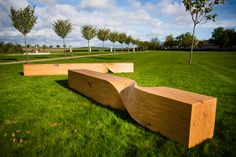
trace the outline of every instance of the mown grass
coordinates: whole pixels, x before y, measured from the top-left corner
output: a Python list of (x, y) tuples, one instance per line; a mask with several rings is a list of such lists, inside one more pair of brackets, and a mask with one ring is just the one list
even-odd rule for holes
[[(0, 63), (3, 62), (11, 62), (22, 61), (26, 61), (26, 56), (22, 54), (8, 55), (10, 54), (0, 54)], [(30, 60), (43, 59), (56, 58), (65, 57), (65, 55), (63, 51), (58, 51), (56, 54), (55, 52), (48, 55), (29, 55), (29, 58)], [(83, 51), (85, 52), (75, 52), (71, 53), (67, 52), (67, 57), (79, 56), (84, 55), (89, 55), (87, 51)], [(110, 53), (108, 52), (94, 51), (96, 52), (92, 52), (91, 55), (94, 54), (99, 54)]]
[[(50, 76), (28, 77), (22, 76), (22, 65), (0, 65), (0, 152), (1, 156), (97, 156), (204, 156), (235, 156), (236, 152), (236, 119), (236, 53), (214, 52), (202, 52), (194, 53), (194, 58), (193, 65), (186, 64), (188, 53), (184, 52), (157, 51), (153, 52), (96, 57), (65, 60), (60, 60), (60, 63), (73, 62), (134, 62), (135, 66), (135, 72), (126, 74), (114, 74), (117, 75), (135, 79), (139, 85), (148, 86), (168, 86), (213, 96), (218, 97), (215, 132), (214, 138), (208, 140), (192, 149), (187, 149), (186, 147), (167, 139), (157, 133), (152, 132), (142, 127), (130, 118), (127, 112), (118, 111), (104, 107), (81, 95), (70, 90), (67, 84), (67, 76)], [(58, 63), (58, 61), (51, 61), (50, 63)]]

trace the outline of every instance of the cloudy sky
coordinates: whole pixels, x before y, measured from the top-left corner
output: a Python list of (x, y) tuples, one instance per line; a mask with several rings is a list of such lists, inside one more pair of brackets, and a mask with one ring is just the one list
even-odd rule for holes
[[(162, 41), (164, 41), (166, 35), (173, 34), (175, 37), (182, 33), (191, 32), (192, 28), (192, 23), (191, 18), (188, 12), (186, 12), (181, 0), (0, 0), (0, 41), (18, 43), (23, 44), (23, 36), (11, 25), (11, 21), (9, 17), (9, 11), (11, 6), (16, 9), (23, 8), (28, 5), (35, 6), (35, 13), (37, 17), (37, 23), (29, 34), (28, 39), (29, 44), (62, 45), (62, 41), (54, 32), (52, 28), (53, 22), (57, 19), (64, 19), (69, 18), (73, 24), (73, 30), (66, 40), (67, 40), (67, 45), (77, 46), (86, 46), (86, 41), (81, 37), (80, 28), (82, 25), (89, 24), (99, 27), (105, 27), (110, 29), (113, 31), (124, 32), (133, 36), (134, 38), (144, 40), (149, 40), (154, 37), (158, 37)], [(198, 26), (196, 34), (198, 39), (207, 39), (211, 37), (211, 33), (213, 29), (219, 27), (232, 28), (236, 29), (236, 15), (235, 11), (236, 5), (236, 0), (226, 0), (225, 4), (215, 8), (214, 12), (218, 14), (217, 21), (215, 22), (210, 22)], [(99, 40), (95, 39), (91, 42), (95, 46), (101, 46), (102, 44)], [(109, 41), (105, 44), (109, 47)]]

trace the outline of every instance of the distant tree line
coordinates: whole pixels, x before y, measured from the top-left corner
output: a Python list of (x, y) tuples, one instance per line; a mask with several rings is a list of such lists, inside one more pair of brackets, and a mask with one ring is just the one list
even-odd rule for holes
[[(224, 29), (223, 27), (219, 27), (213, 30), (215, 31), (212, 32), (212, 36), (209, 40), (209, 42), (216, 46), (219, 46), (219, 48), (225, 48), (229, 47), (236, 46), (236, 33), (234, 29)], [(193, 35), (192, 37), (191, 33), (187, 32), (187, 33), (180, 34), (180, 35), (174, 38), (175, 37), (171, 34), (166, 36), (165, 40), (162, 46), (163, 49), (190, 49), (191, 47)], [(194, 48), (201, 48), (203, 45), (202, 41), (199, 41), (194, 35)]]
[(224, 48), (229, 47), (236, 46), (236, 33), (234, 29), (224, 29), (223, 27), (219, 27), (215, 29), (214, 30), (212, 33), (212, 38), (209, 39), (211, 43), (213, 43), (215, 45), (220, 46), (220, 48)]
[[(175, 38), (174, 37), (172, 34), (166, 36), (165, 40), (163, 44), (162, 48), (167, 49), (173, 49), (171, 48), (180, 49), (187, 49), (191, 48), (192, 44), (192, 39), (193, 37), (190, 32), (185, 33), (181, 34)], [(199, 41), (198, 40), (195, 35), (194, 38), (194, 47), (198, 46)]]
[(5, 53), (12, 54), (19, 53), (23, 53), (23, 50), (21, 45), (20, 44), (16, 44), (8, 43), (0, 42), (0, 53)]

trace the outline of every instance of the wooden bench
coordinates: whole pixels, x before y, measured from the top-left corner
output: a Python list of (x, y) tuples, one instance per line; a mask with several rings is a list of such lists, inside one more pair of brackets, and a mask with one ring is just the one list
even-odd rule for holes
[(68, 79), (69, 87), (78, 92), (94, 100), (99, 103), (104, 105), (109, 106), (115, 109), (126, 110), (120, 96), (120, 92), (131, 85), (135, 83), (135, 81), (128, 79), (120, 77), (105, 74), (87, 70), (83, 69), (78, 69), (80, 70), (69, 70), (68, 75)]
[(164, 87), (138, 87), (134, 80), (124, 78), (96, 72), (87, 70), (69, 70), (68, 77), (69, 86), (73, 89), (94, 100), (101, 104), (117, 109), (127, 110), (133, 119), (143, 126), (153, 131), (157, 132), (169, 138), (190, 148), (200, 143), (209, 138), (213, 138), (215, 120), (216, 104), (216, 98), (172, 88)]
[(68, 74), (68, 70), (73, 69), (85, 69), (94, 71), (102, 73), (106, 73), (111, 72), (115, 73), (128, 72), (133, 72), (133, 63), (70, 63), (68, 64), (24, 64), (23, 66), (24, 76), (32, 76), (51, 75), (66, 75)]
[(158, 132), (163, 135), (190, 148), (196, 145), (209, 138), (213, 137), (215, 121), (216, 103), (216, 98), (172, 88), (164, 87), (138, 87), (134, 86), (124, 93), (121, 94), (125, 107), (133, 119), (135, 120), (143, 126), (153, 131)]

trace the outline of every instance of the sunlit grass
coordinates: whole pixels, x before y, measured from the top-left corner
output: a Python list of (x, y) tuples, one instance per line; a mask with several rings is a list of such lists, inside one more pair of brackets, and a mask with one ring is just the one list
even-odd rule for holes
[[(181, 52), (158, 51), (152, 52), (96, 57), (65, 60), (60, 60), (60, 63), (73, 62), (134, 62), (135, 68), (135, 72), (126, 74), (114, 74), (117, 75), (135, 79), (140, 86), (167, 86), (186, 90), (213, 96), (218, 98), (215, 133), (214, 138), (209, 140), (194, 148), (188, 150), (186, 147), (169, 140), (158, 134), (145, 129), (132, 120), (127, 112), (113, 110), (102, 106), (70, 90), (67, 83), (67, 76), (49, 76), (27, 77), (22, 76), (22, 65), (0, 65), (0, 152), (1, 156), (92, 156), (197, 156), (232, 156), (235, 151), (236, 123), (235, 118), (236, 114), (236, 53), (212, 52), (198, 53), (194, 53), (193, 65), (186, 64), (188, 52)], [(46, 63), (58, 63), (58, 61), (52, 61)]]

